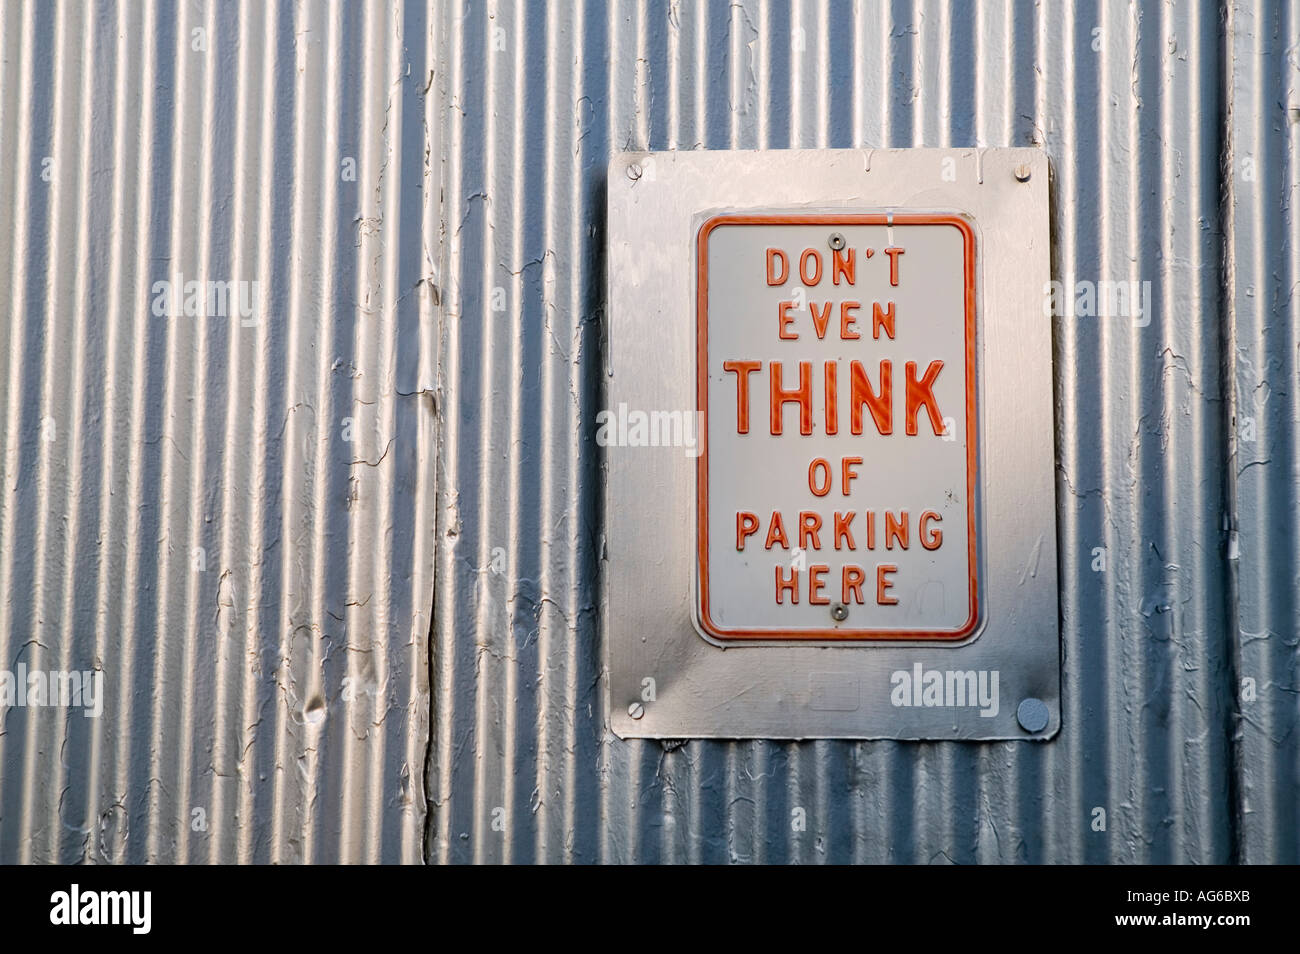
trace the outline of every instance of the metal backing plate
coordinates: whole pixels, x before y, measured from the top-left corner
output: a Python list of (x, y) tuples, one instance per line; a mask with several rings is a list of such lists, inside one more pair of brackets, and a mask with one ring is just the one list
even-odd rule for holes
[[(1047, 158), (1033, 149), (656, 153), (615, 156), (608, 176), (608, 388), (598, 439), (605, 449), (607, 550), (603, 610), (611, 726), (620, 737), (984, 739), (1045, 739), (1059, 731), (1060, 704), (1050, 320), (1042, 305), (1050, 277)], [(853, 631), (855, 606), (842, 627), (804, 627), (805, 617), (774, 618), (772, 637), (752, 625), (770, 614), (750, 607), (744, 584), (731, 588), (729, 612), (751, 636), (730, 640), (700, 621), (701, 526), (725, 528), (725, 509), (700, 507), (701, 474), (729, 490), (761, 491), (735, 442), (720, 469), (704, 470), (703, 407), (730, 392), (735, 413), (736, 375), (716, 381), (699, 324), (701, 287), (731, 280), (729, 264), (783, 239), (792, 249), (809, 247), (808, 230), (832, 226), (848, 245), (863, 249), (942, 222), (966, 224), (973, 249), (974, 389), (935, 392), (941, 403), (975, 406), (946, 443), (931, 434), (935, 488), (963, 495), (952, 462), (971, 461), (971, 494), (952, 513), (969, 518), (974, 539), (960, 539), (978, 582), (974, 625), (952, 623), (942, 602), (914, 632)], [(732, 281), (732, 294), (756, 296), (739, 311), (705, 323), (716, 345), (762, 361), (773, 359), (770, 289)], [(968, 291), (956, 271), (962, 246), (913, 232), (907, 239), (936, 272), (909, 303), (926, 312), (950, 307)], [(773, 467), (807, 481), (808, 448), (768, 434)], [(898, 510), (911, 476), (926, 477), (914, 458), (880, 490)], [(847, 359), (843, 346), (782, 343), (810, 349), (791, 361)], [(953, 340), (929, 341), (928, 346), (966, 357), (960, 319)], [(913, 572), (952, 576), (957, 569), (918, 561)], [(735, 326), (749, 311), (763, 315), (753, 335)], [(767, 424), (766, 384), (752, 414)], [(736, 557), (735, 501), (731, 502), (730, 552)], [(859, 314), (858, 325), (871, 333), (870, 303)], [(760, 233), (737, 231), (742, 223), (768, 223)], [(788, 426), (799, 427), (799, 408), (790, 408)], [(721, 268), (709, 268), (707, 255), (723, 256)], [(902, 331), (889, 346), (904, 348)], [(936, 642), (935, 629), (954, 638)]]

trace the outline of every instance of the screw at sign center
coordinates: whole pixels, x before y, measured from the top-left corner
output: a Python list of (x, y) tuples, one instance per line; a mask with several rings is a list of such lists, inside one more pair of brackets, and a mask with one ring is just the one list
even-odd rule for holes
[(848, 607), (842, 603), (834, 603), (831, 608), (831, 616), (836, 622), (841, 622), (847, 619), (848, 613)]

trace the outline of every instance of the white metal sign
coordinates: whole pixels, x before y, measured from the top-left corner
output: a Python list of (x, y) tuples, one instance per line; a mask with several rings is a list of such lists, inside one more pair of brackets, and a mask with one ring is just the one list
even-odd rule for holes
[(607, 490), (603, 508), (602, 614), (610, 729), (621, 738), (728, 738), (1049, 739), (1061, 722), (1051, 324), (1042, 307), (1050, 282), (1049, 165), (1040, 149), (995, 148), (642, 153), (615, 157), (609, 168), (605, 394), (595, 420)]
[(975, 232), (959, 214), (722, 214), (705, 221), (698, 233), (698, 400), (706, 435), (698, 467), (698, 625), (710, 639), (729, 640), (960, 640), (970, 636), (978, 624), (976, 404)]

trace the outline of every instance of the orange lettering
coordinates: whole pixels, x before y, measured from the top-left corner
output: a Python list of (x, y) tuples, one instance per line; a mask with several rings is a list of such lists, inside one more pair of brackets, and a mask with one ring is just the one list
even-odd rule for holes
[[(811, 463), (809, 469), (809, 488), (814, 495), (820, 497), (825, 496), (831, 488), (831, 474), (828, 461), (823, 458), (815, 458)], [(823, 482), (819, 490), (816, 474), (819, 468), (823, 475)]]
[(784, 301), (779, 304), (778, 309), (779, 313), (778, 318), (778, 338), (785, 340), (798, 340), (798, 333), (787, 333), (787, 329), (794, 321), (794, 316), (789, 314), (789, 310), (794, 306), (794, 302), (790, 301)]
[(737, 512), (736, 519), (737, 524), (736, 547), (737, 551), (743, 551), (745, 540), (759, 529), (759, 521), (755, 514), (748, 512)]
[[(768, 286), (778, 286), (784, 284), (788, 276), (788, 260), (784, 252), (779, 249), (768, 248), (766, 252), (767, 282)], [(774, 270), (774, 265), (779, 260), (781, 271), (778, 278)]]
[(856, 301), (843, 301), (841, 305), (840, 314), (841, 338), (845, 340), (856, 340), (860, 338), (860, 334), (853, 326), (856, 321), (856, 317), (850, 314), (860, 308), (860, 303)]
[(776, 586), (776, 601), (778, 605), (783, 604), (783, 592), (788, 591), (791, 596), (791, 604), (798, 604), (798, 569), (791, 568), (789, 581), (782, 579), (782, 568), (778, 564), (775, 568)]
[(782, 363), (772, 362), (769, 367), (770, 399), (770, 430), (773, 435), (781, 435), (783, 431), (783, 408), (786, 403), (798, 403), (800, 411), (800, 434), (805, 435), (812, 434), (812, 385), (811, 362), (803, 361), (799, 363), (799, 388), (789, 391), (783, 389), (782, 372)]
[(780, 511), (773, 511), (765, 544), (765, 549), (771, 550), (774, 544), (778, 544), (785, 549), (789, 549), (789, 544)]
[(919, 380), (915, 379), (916, 362), (906, 362), (906, 404), (905, 427), (907, 434), (914, 436), (918, 433), (916, 416), (920, 406), (926, 408), (934, 434), (941, 435), (944, 431), (943, 421), (938, 409), (933, 390), (934, 382), (943, 367), (942, 360), (935, 360), (930, 363), (924, 376)]
[(885, 511), (885, 529), (884, 533), (886, 549), (893, 549), (895, 541), (899, 542), (902, 549), (909, 549), (909, 520), (908, 511), (904, 508), (897, 519), (891, 512)]
[(836, 362), (826, 362), (824, 369), (825, 391), (825, 426), (827, 435), (834, 435), (838, 433), (837, 380), (837, 374), (838, 366)]
[(936, 511), (926, 511), (921, 516), (918, 525), (918, 533), (923, 547), (928, 550), (935, 550), (942, 544), (943, 534), (942, 529), (936, 528), (927, 533), (927, 528), (930, 522), (941, 522), (942, 518)]
[(890, 259), (890, 280), (891, 286), (896, 286), (899, 284), (898, 273), (898, 259), (905, 250), (900, 247), (892, 247), (883, 249)]
[(812, 549), (820, 549), (819, 531), (822, 524), (821, 518), (816, 512), (800, 511), (799, 545), (801, 549), (808, 549), (808, 541), (811, 537)]
[[(820, 253), (816, 249), (808, 248), (802, 254), (800, 260), (800, 277), (805, 286), (816, 286), (820, 282), (822, 274), (822, 261)], [(815, 269), (811, 278), (809, 278), (806, 267), (807, 263), (811, 257), (815, 265)]]
[(855, 456), (842, 458), (842, 492), (844, 496), (850, 496), (850, 482), (859, 476), (853, 467), (863, 464), (863, 458)]
[(855, 436), (863, 433), (863, 421), (862, 408), (864, 404), (869, 407), (877, 430), (882, 435), (892, 434), (892, 362), (887, 359), (880, 362), (880, 391), (878, 396), (873, 390), (861, 363), (857, 360), (851, 361), (851, 431)]
[(841, 275), (845, 277), (849, 285), (855, 285), (855, 251), (851, 249), (834, 250), (832, 260), (832, 272), (833, 284), (840, 285)]
[(810, 592), (809, 603), (815, 605), (825, 605), (829, 603), (829, 598), (821, 595), (825, 586), (824, 575), (830, 570), (828, 565), (817, 564), (809, 567)]
[(737, 427), (738, 433), (745, 434), (749, 432), (749, 393), (748, 378), (749, 374), (761, 368), (761, 361), (723, 361), (724, 372), (737, 373)]
[(873, 307), (873, 317), (872, 321), (873, 331), (873, 339), (879, 339), (881, 330), (883, 330), (888, 338), (895, 339), (895, 306), (893, 302), (889, 302), (887, 310), (882, 310), (879, 302), (874, 302)]
[(841, 549), (841, 538), (847, 543), (848, 549), (852, 550), (856, 549), (850, 526), (855, 515), (855, 511), (849, 511), (846, 515), (836, 511), (833, 516), (834, 536), (834, 548), (837, 550)]
[(897, 598), (886, 596), (887, 591), (893, 587), (893, 581), (885, 576), (897, 571), (897, 565), (881, 564), (877, 567), (877, 589), (876, 602), (880, 605), (894, 605), (898, 602)]
[(859, 605), (863, 605), (862, 585), (865, 580), (865, 575), (861, 568), (847, 564), (842, 571), (842, 602), (848, 604), (851, 600)]
[(815, 330), (819, 339), (824, 339), (831, 307), (831, 302), (826, 302), (820, 315), (818, 312), (817, 303), (809, 301), (809, 307), (811, 312)]

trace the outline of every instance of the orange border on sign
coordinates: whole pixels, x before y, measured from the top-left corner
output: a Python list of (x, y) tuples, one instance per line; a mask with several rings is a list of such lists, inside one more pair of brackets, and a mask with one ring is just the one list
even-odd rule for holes
[[(976, 400), (976, 336), (975, 241), (973, 229), (964, 218), (951, 214), (869, 214), (759, 215), (718, 215), (702, 224), (697, 239), (697, 407), (703, 413), (702, 452), (697, 464), (697, 514), (698, 570), (700, 625), (710, 636), (723, 641), (765, 640), (776, 641), (845, 641), (849, 640), (954, 642), (964, 640), (979, 624), (978, 571), (976, 552), (975, 502), (977, 459)], [(799, 631), (721, 629), (709, 616), (708, 565), (708, 337), (707, 333), (708, 301), (707, 245), (710, 232), (722, 225), (831, 225), (835, 224), (872, 225), (950, 225), (963, 234), (965, 266), (965, 380), (966, 388), (968, 552), (970, 613), (967, 621), (959, 630), (850, 630), (837, 628)]]

